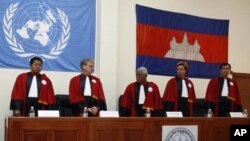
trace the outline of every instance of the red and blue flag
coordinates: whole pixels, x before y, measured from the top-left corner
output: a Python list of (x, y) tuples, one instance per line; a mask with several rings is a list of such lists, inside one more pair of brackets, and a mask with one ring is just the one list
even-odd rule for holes
[(136, 5), (137, 31), (137, 44), (136, 67), (145, 66), (148, 70), (150, 75), (151, 74), (172, 76), (176, 75), (176, 63), (180, 61), (187, 61), (189, 65), (188, 75), (189, 77), (204, 78), (209, 78), (217, 76), (219, 72), (219, 67), (221, 63), (228, 62), (228, 38), (229, 20), (214, 19), (201, 17), (185, 14), (166, 11), (151, 8), (138, 5)]

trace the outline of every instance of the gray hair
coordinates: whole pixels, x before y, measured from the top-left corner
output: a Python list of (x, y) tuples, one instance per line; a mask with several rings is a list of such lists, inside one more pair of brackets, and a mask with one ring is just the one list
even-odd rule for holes
[(87, 65), (88, 62), (92, 62), (90, 63), (94, 64), (94, 60), (87, 58), (85, 59), (83, 59), (80, 63), (80, 69), (81, 67), (81, 70), (83, 65)]
[(139, 73), (146, 74), (147, 76), (148, 72), (148, 71), (146, 67), (140, 67), (138, 68), (137, 68), (136, 72)]

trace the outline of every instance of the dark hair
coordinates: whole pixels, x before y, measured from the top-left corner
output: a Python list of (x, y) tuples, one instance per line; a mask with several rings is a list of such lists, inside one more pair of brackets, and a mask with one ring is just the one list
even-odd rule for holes
[(229, 66), (230, 70), (231, 69), (231, 65), (229, 63), (225, 62), (220, 65), (220, 70), (221, 70), (223, 66)]
[(36, 60), (41, 62), (41, 64), (43, 64), (43, 60), (39, 57), (36, 56), (30, 59), (30, 64), (31, 66), (34, 62)]

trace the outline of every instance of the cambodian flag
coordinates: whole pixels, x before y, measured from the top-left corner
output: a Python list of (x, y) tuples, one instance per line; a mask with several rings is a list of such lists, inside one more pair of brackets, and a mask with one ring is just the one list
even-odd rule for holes
[(176, 74), (176, 63), (179, 61), (187, 61), (189, 64), (188, 77), (206, 78), (210, 78), (218, 75), (220, 64), (228, 61), (228, 36), (229, 20), (221, 20), (194, 16), (186, 14), (177, 13), (159, 10), (138, 5), (136, 5), (137, 29), (137, 48), (136, 67), (146, 66), (150, 74), (163, 75), (171, 76)]

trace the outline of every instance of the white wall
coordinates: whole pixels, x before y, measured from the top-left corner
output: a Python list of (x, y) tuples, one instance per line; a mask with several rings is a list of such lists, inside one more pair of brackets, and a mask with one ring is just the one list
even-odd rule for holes
[[(136, 3), (147, 6), (169, 11), (185, 13), (205, 17), (224, 19), (230, 19), (229, 42), (229, 61), (232, 65), (232, 69), (237, 72), (242, 72), (249, 73), (250, 69), (248, 53), (250, 52), (248, 41), (250, 41), (250, 1), (248, 0), (208, 0), (143, 0), (97, 0), (97, 7), (98, 11), (97, 22), (97, 42), (96, 73), (102, 80), (107, 102), (108, 109), (113, 110), (117, 109), (117, 100), (119, 95), (122, 94), (125, 88), (131, 81), (135, 81), (135, 65), (136, 43), (136, 29), (135, 6)], [(0, 90), (1, 94), (0, 103), (1, 103), (0, 110), (0, 140), (3, 140), (4, 134), (4, 116), (10, 114), (9, 108), (11, 91), (16, 77), (19, 73), (27, 71), (28, 70), (4, 69), (0, 69)], [(70, 78), (79, 73), (53, 72), (44, 72), (51, 78), (56, 93), (64, 94), (68, 94), (68, 86)], [(199, 79), (192, 79), (194, 83), (197, 97), (204, 97), (206, 86), (209, 80)], [(166, 83), (170, 77), (150, 75), (149, 76), (148, 80), (156, 82), (160, 89), (161, 94), (163, 93)]]
[(97, 51), (100, 55), (97, 55), (98, 60), (97, 60), (99, 67), (99, 75), (102, 81), (104, 89), (107, 105), (108, 109), (115, 109), (116, 105), (115, 98), (116, 100), (117, 82), (117, 61), (118, 63), (117, 56), (117, 42), (118, 30), (117, 26), (118, 1), (116, 0), (111, 0), (105, 1), (101, 0), (103, 1), (99, 1), (100, 7), (99, 11), (100, 11), (99, 15), (100, 28), (97, 34), (100, 34), (99, 46)]

